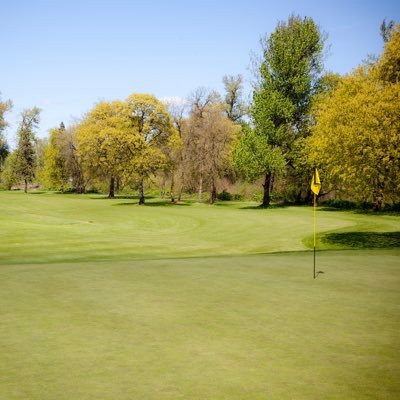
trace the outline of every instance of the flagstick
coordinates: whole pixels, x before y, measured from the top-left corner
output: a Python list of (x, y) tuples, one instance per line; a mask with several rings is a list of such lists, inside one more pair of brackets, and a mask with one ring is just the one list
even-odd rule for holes
[(316, 277), (315, 272), (316, 268), (315, 263), (316, 265), (316, 195), (314, 192), (314, 265), (313, 278), (315, 279)]

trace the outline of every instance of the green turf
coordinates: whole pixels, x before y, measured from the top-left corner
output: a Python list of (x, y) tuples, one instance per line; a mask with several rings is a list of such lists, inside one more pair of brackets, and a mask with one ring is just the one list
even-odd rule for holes
[[(101, 196), (58, 195), (50, 194), (30, 194), (7, 192), (0, 192), (0, 207), (2, 218), (2, 229), (0, 233), (0, 252), (3, 263), (35, 263), (108, 260), (154, 259), (158, 258), (249, 254), (305, 250), (312, 247), (313, 217), (311, 207), (295, 207), (268, 209), (258, 209), (255, 204), (240, 203), (218, 206), (199, 204), (167, 206), (168, 202), (152, 201), (146, 206), (137, 206), (137, 200), (121, 199), (108, 200)], [(348, 212), (319, 211), (318, 216), (318, 231), (320, 236), (334, 232), (395, 232), (400, 230), (400, 218), (395, 216), (383, 216), (365, 215)], [(321, 240), (318, 248), (338, 248), (337, 243)], [(339, 249), (345, 245), (339, 242)]]
[[(0, 280), (0, 399), (123, 399), (252, 399), (400, 399), (400, 248), (396, 247), (399, 217), (364, 215), (347, 212), (319, 212), (320, 248), (354, 247), (357, 241), (370, 240), (368, 247), (376, 247), (368, 232), (378, 237), (390, 249), (336, 250), (317, 252), (317, 267), (322, 272), (316, 280), (312, 279), (312, 252), (306, 251), (312, 237), (312, 210), (307, 207), (258, 210), (252, 204), (164, 206), (154, 199), (154, 205), (142, 207), (131, 204), (133, 200), (108, 200), (90, 197), (0, 192), (2, 230)], [(281, 254), (250, 254), (289, 251)]]

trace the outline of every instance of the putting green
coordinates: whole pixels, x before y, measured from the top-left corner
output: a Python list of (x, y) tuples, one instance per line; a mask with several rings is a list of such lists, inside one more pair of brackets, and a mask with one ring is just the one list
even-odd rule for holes
[[(128, 199), (107, 200), (96, 196), (9, 193), (0, 192), (2, 224), (0, 280), (0, 399), (61, 399), (147, 399), (152, 400), (203, 399), (400, 399), (400, 272), (398, 239), (399, 217), (391, 216), (321, 211), (317, 214), (320, 237), (319, 247), (331, 250), (317, 252), (317, 271), (324, 271), (312, 280), (312, 252), (307, 251), (312, 235), (312, 209), (307, 207), (260, 210), (250, 204), (166, 206), (155, 200), (147, 206), (139, 207)], [(357, 246), (365, 242), (370, 247), (391, 247), (386, 249), (332, 250)]]
[(1, 267), (0, 306), (2, 312), (0, 366), (0, 399), (17, 399), (231, 399), (398, 399), (400, 395), (400, 321), (399, 317), (400, 289), (399, 250), (325, 252), (318, 254), (318, 267), (325, 272), (312, 280), (312, 253), (279, 254), (231, 257), (178, 259), (106, 263), (15, 265)]

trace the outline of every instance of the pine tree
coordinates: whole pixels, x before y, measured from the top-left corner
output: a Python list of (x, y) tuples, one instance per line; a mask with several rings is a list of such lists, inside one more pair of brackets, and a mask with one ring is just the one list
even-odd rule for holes
[(36, 159), (34, 144), (35, 137), (34, 134), (34, 129), (38, 128), (40, 109), (35, 106), (34, 108), (25, 110), (21, 113), (22, 120), (19, 126), (18, 133), (18, 146), (16, 150), (15, 174), (22, 180), (24, 181), (24, 191), (27, 192), (28, 182), (32, 181), (35, 175)]

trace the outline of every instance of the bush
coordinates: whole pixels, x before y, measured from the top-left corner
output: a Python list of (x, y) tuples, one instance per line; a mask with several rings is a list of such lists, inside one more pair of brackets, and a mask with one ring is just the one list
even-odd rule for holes
[(356, 203), (351, 201), (345, 200), (333, 199), (335, 200), (330, 200), (323, 203), (323, 205), (329, 207), (337, 209), (350, 210), (360, 208)]
[(233, 198), (232, 194), (228, 192), (225, 190), (224, 190), (218, 194), (217, 197), (218, 200), (227, 201), (231, 201)]

